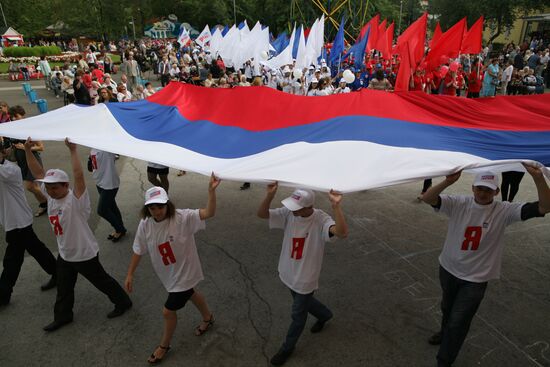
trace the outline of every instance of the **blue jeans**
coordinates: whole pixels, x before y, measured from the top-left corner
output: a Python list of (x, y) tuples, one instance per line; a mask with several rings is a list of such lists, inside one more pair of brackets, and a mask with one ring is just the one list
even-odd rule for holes
[(293, 350), (306, 324), (308, 313), (312, 314), (316, 318), (321, 321), (325, 321), (331, 318), (333, 314), (328, 308), (316, 299), (313, 297), (314, 293), (304, 294), (300, 294), (290, 290), (293, 299), (292, 310), (292, 320), (284, 343), (281, 349), (285, 351), (289, 351)]
[(122, 218), (121, 213), (116, 203), (115, 198), (118, 192), (118, 188), (108, 190), (100, 188), (99, 186), (96, 186), (99, 194), (98, 205), (97, 211), (98, 215), (108, 221), (115, 230), (115, 231), (119, 233), (126, 232), (126, 228), (124, 226)]
[(487, 286), (487, 282), (477, 283), (462, 280), (454, 276), (440, 266), (439, 273), (442, 295), (441, 309), (443, 315), (441, 328), (442, 336), (442, 340), (437, 357), (438, 366), (443, 367), (451, 366), (455, 360), (459, 352), (469, 330), (471, 323), (484, 296)]

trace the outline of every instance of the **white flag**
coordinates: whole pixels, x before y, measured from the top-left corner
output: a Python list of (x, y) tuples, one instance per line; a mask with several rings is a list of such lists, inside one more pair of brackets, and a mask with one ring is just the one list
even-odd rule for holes
[(209, 43), (212, 38), (212, 36), (208, 25), (206, 25), (202, 32), (198, 36), (195, 41), (197, 44), (203, 48), (205, 48)]
[(182, 27), (182, 29), (178, 38), (178, 40), (177, 40), (181, 47), (183, 47), (187, 45), (191, 40), (190, 36), (188, 32), (185, 28), (186, 27)]

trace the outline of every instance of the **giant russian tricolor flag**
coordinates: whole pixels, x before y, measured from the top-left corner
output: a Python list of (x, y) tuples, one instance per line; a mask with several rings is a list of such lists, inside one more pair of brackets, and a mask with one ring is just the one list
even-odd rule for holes
[(23, 139), (29, 136), (36, 140), (61, 140), (68, 136), (74, 143), (208, 175), (213, 172), (223, 179), (257, 182), (279, 181), (283, 185), (307, 187), (320, 190), (332, 189), (348, 192), (380, 187), (448, 174), (457, 170), (497, 166), (497, 170), (521, 169), (520, 161), (535, 161), (550, 167), (550, 95), (516, 96), (476, 99), (469, 99), (446, 96), (432, 96), (417, 92), (405, 93), (391, 93), (369, 90), (323, 97), (310, 97), (290, 95), (265, 87), (239, 87), (232, 89), (213, 89), (171, 82), (166, 88), (144, 101), (102, 104), (90, 107), (71, 105), (42, 115), (0, 125), (0, 135)]

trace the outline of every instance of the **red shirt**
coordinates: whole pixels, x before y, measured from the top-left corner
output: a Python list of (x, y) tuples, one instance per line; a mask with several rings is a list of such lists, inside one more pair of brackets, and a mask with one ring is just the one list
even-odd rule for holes
[(473, 69), (470, 73), (468, 77), (468, 83), (469, 81), (468, 87), (468, 91), (472, 93), (479, 93), (481, 89), (481, 72), (478, 77), (477, 69)]
[(456, 88), (453, 84), (449, 85), (451, 83), (456, 83), (456, 78), (451, 75), (451, 73), (447, 73), (444, 80), (444, 85), (445, 83), (443, 90), (445, 95), (456, 96)]
[(413, 79), (414, 87), (410, 90), (417, 91), (423, 91), (423, 80), (422, 76), (418, 75), (414, 74), (416, 75), (413, 75)]
[(92, 79), (91, 74), (90, 74), (87, 73), (82, 76), (82, 81), (86, 88), (90, 89), (92, 86)]
[(97, 81), (101, 84), (103, 84), (103, 80), (104, 74), (100, 69), (94, 69), (91, 74), (92, 74), (92, 79), (95, 77)]

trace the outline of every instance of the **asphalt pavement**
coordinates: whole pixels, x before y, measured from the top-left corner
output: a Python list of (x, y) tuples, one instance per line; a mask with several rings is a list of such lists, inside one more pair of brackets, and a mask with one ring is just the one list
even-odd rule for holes
[[(349, 238), (327, 245), (317, 297), (332, 309), (334, 317), (318, 335), (308, 332), (314, 321), (311, 317), (293, 355), (284, 366), (365, 366), (382, 367), (435, 366), (437, 348), (427, 344), (427, 338), (440, 327), (438, 259), (447, 228), (447, 219), (415, 200), (423, 183), (409, 184), (345, 195), (342, 205), (350, 228)], [(282, 231), (269, 230), (267, 222), (254, 215), (265, 194), (265, 187), (253, 184), (251, 190), (239, 191), (240, 182), (222, 182), (218, 190), (218, 211), (196, 238), (205, 278), (199, 285), (215, 315), (215, 326), (203, 336), (195, 337), (193, 331), (201, 316), (191, 303), (179, 312), (179, 322), (170, 351), (163, 362), (163, 366), (266, 366), (283, 341), (290, 321), (291, 295), (278, 278), (277, 265), (282, 238)], [(75, 290), (74, 322), (53, 333), (43, 332), (42, 327), (52, 321), (55, 290), (40, 292), (40, 285), (48, 278), (33, 258), (27, 255), (9, 306), (0, 309), (0, 366), (146, 366), (148, 357), (159, 343), (162, 331), (162, 308), (167, 294), (152, 269), (149, 259), (144, 257), (135, 275), (132, 309), (121, 317), (110, 320), (105, 315), (113, 308), (108, 299), (80, 275)], [(501, 280), (491, 282), (455, 367), (550, 367), (550, 220), (545, 218), (512, 225), (506, 232)], [(99, 242), (101, 263), (122, 284), (132, 253), (131, 248), (145, 189), (151, 186), (147, 181), (145, 162), (122, 156), (116, 163), (122, 179), (117, 200), (130, 233), (121, 242), (113, 243), (105, 238), (112, 231), (108, 223), (93, 213), (89, 223)], [(206, 205), (208, 177), (190, 173), (178, 178), (172, 169), (170, 175), (170, 195), (178, 208), (200, 208)], [(0, 84), (0, 99), (11, 105), (22, 104), (31, 116), (39, 112), (24, 96), (20, 84), (3, 80)], [(60, 142), (45, 142), (44, 162), (45, 168), (58, 167), (70, 172), (68, 149)], [(35, 218), (34, 229), (38, 235), (57, 256), (57, 246), (46, 216)], [(536, 190), (527, 174), (521, 185), (517, 201), (536, 200)], [(472, 175), (464, 174), (460, 181), (447, 190), (453, 193), (471, 194)], [(33, 81), (40, 98), (47, 98), (50, 109), (62, 107), (62, 101)], [(316, 206), (330, 213), (328, 196), (318, 192)], [(89, 175), (87, 181), (93, 208), (97, 206), (97, 192)], [(290, 193), (290, 189), (280, 188), (274, 206)], [(83, 164), (89, 149), (82, 146), (79, 150)], [(28, 195), (33, 211), (37, 208), (36, 200)], [(0, 253), (4, 254), (5, 244), (3, 237), (0, 241)]]

